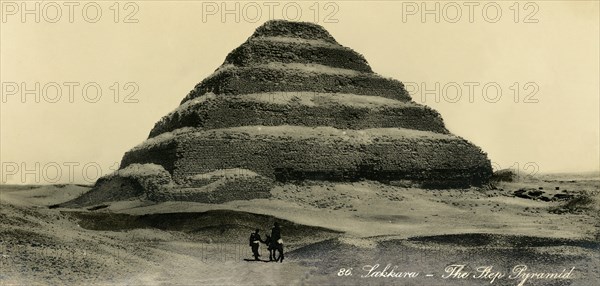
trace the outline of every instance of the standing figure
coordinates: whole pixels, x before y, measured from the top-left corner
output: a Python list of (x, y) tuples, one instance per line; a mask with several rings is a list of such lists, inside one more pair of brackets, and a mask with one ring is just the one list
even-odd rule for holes
[(283, 249), (283, 241), (281, 237), (281, 231), (278, 222), (274, 222), (274, 225), (271, 232), (271, 238), (274, 242), (275, 246), (275, 251), (276, 249), (279, 254), (279, 256), (274, 260), (277, 261), (282, 262), (284, 258)]
[(249, 244), (251, 247), (253, 254), (254, 258), (258, 261), (260, 256), (259, 251), (259, 247), (261, 242), (263, 242), (261, 238), (259, 233), (259, 229), (256, 229), (254, 233), (251, 233), (249, 240)]
[(268, 235), (266, 235), (265, 244), (267, 245), (269, 253), (269, 261), (273, 261), (275, 260), (275, 256), (276, 242)]

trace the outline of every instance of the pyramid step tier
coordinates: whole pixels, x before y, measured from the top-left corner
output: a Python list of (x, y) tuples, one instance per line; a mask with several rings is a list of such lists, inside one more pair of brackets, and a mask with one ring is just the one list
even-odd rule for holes
[(372, 71), (364, 57), (351, 49), (343, 47), (339, 45), (328, 44), (323, 42), (297, 41), (292, 38), (258, 38), (253, 40), (249, 40), (231, 52), (226, 58), (225, 63), (243, 67), (253, 66), (272, 62), (289, 63), (316, 64), (338, 68), (342, 68), (371, 73)]
[(347, 93), (361, 95), (379, 96), (409, 102), (411, 98), (401, 82), (393, 79), (384, 78), (375, 74), (359, 72), (347, 69), (340, 69), (319, 65), (270, 63), (265, 65), (249, 67), (239, 67), (231, 65), (222, 66), (213, 74), (197, 85), (184, 99), (182, 103), (209, 93), (232, 95), (274, 92), (311, 92), (334, 93)]
[(393, 127), (435, 132), (445, 134), (450, 132), (445, 128), (442, 118), (435, 110), (410, 102), (405, 102), (379, 97), (348, 94), (314, 93), (308, 92), (276, 92), (231, 96), (208, 94), (185, 103), (156, 123), (149, 136), (152, 137), (184, 127), (196, 127), (204, 129), (215, 129), (248, 125), (263, 125), (268, 126), (289, 125), (315, 127), (322, 126), (329, 126), (340, 129), (389, 128)]
[(422, 182), (429, 185), (458, 186), (480, 185), (488, 180), (492, 172), (489, 161), (479, 148), (459, 137), (431, 132), (391, 128), (356, 130), (342, 130), (329, 127), (271, 126), (247, 126), (231, 128), (199, 131), (192, 128), (185, 128), (150, 139), (125, 154), (120, 168), (136, 163), (154, 163), (162, 166), (171, 174), (176, 182), (184, 182), (192, 176), (224, 169), (239, 168), (251, 170), (261, 175), (278, 181), (305, 180), (349, 181), (363, 179), (387, 182), (407, 180)]

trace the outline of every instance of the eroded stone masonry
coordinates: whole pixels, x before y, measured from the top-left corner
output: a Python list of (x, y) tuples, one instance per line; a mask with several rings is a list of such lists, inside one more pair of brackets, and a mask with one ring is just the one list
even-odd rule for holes
[(407, 182), (420, 186), (441, 188), (480, 185), (487, 182), (493, 172), (488, 158), (478, 147), (448, 132), (439, 113), (432, 109), (413, 102), (401, 82), (375, 74), (363, 56), (339, 44), (323, 27), (313, 24), (276, 20), (265, 23), (244, 43), (229, 54), (221, 67), (194, 87), (177, 108), (156, 123), (147, 140), (124, 155), (120, 171), (99, 180), (88, 196), (79, 199), (78, 204), (90, 203), (96, 195), (108, 200), (142, 195), (151, 200), (187, 200), (217, 203), (229, 200), (268, 197), (270, 188), (275, 184), (311, 180), (343, 181), (374, 180), (386, 183)]

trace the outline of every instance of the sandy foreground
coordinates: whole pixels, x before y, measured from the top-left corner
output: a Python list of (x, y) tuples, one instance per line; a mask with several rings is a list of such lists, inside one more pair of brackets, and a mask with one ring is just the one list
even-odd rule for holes
[[(396, 187), (368, 181), (351, 183), (312, 183), (281, 185), (272, 190), (273, 198), (247, 201), (234, 201), (219, 205), (184, 202), (155, 203), (142, 200), (112, 202), (85, 209), (49, 208), (49, 206), (67, 201), (89, 191), (89, 186), (69, 185), (22, 186), (3, 185), (0, 195), (0, 285), (325, 285), (600, 285), (600, 181), (596, 178), (555, 176), (498, 184), (493, 189), (429, 190)], [(254, 228), (260, 228), (264, 237), (275, 220), (281, 222), (286, 256), (284, 263), (244, 261), (252, 256), (246, 239)], [(527, 198), (514, 195), (519, 189), (543, 193), (540, 197)], [(563, 199), (546, 201), (542, 197), (553, 198), (558, 193)], [(262, 258), (268, 261), (268, 253), (263, 245)]]

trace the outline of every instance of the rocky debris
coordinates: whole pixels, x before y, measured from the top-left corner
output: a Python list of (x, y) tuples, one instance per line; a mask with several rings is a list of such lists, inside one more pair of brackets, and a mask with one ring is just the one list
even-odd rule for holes
[(491, 182), (515, 182), (519, 179), (516, 171), (511, 169), (504, 169), (496, 171), (495, 171), (490, 179)]
[(593, 199), (593, 194), (589, 192), (584, 191), (570, 196), (569, 198), (562, 200), (565, 202), (558, 206), (552, 207), (548, 210), (552, 213), (560, 214), (567, 213), (577, 214), (592, 210), (595, 208), (596, 210), (600, 209), (600, 203)]
[(526, 199), (539, 200), (548, 202), (553, 201), (566, 201), (572, 199), (575, 195), (568, 193), (564, 192), (556, 193), (553, 191), (545, 191), (541, 189), (526, 189), (522, 188), (513, 192), (514, 196)]
[(552, 196), (558, 200), (568, 200), (573, 198), (573, 196), (572, 194), (564, 193), (560, 193), (558, 194), (554, 194), (556, 195)]

